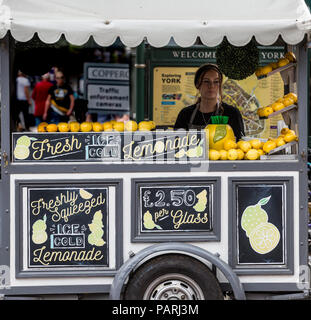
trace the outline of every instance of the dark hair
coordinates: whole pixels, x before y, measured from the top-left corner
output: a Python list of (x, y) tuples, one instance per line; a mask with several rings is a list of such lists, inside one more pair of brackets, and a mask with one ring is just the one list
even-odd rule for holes
[[(204, 75), (207, 71), (212, 70), (216, 71), (219, 75), (220, 81), (219, 91), (220, 95), (220, 99), (218, 107), (217, 113), (223, 114), (224, 108), (223, 110), (222, 101), (222, 86), (223, 76), (219, 68), (216, 64), (208, 63), (207, 64), (201, 65), (195, 73), (194, 82), (196, 88), (199, 89), (200, 86), (202, 82), (202, 79)], [(198, 103), (201, 101), (201, 97), (199, 97), (196, 103)]]

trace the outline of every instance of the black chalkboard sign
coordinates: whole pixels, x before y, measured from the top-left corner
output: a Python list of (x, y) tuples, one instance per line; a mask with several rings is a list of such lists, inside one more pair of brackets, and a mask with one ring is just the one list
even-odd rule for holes
[(268, 184), (256, 185), (251, 184), (247, 185), (241, 185), (237, 186), (237, 207), (238, 231), (237, 235), (238, 251), (238, 264), (285, 264), (284, 236), (283, 232), (284, 228), (284, 217), (285, 213), (284, 202), (284, 185), (272, 184)]
[(157, 186), (141, 186), (139, 189), (140, 211), (140, 228), (141, 233), (192, 231), (212, 231), (212, 201), (213, 185), (176, 185), (172, 186), (162, 185)]
[(187, 161), (192, 160), (197, 161), (206, 159), (206, 152), (205, 131), (158, 131), (114, 132), (97, 132), (39, 133), (13, 133), (13, 162), (26, 162), (89, 161), (124, 161), (128, 162), (149, 161)]
[(83, 188), (70, 187), (66, 188), (28, 188), (28, 249), (29, 247), (28, 264), (29, 268), (36, 267), (58, 267), (73, 266), (77, 267), (90, 266), (108, 266), (109, 262), (108, 257), (109, 242), (108, 244), (108, 188)]

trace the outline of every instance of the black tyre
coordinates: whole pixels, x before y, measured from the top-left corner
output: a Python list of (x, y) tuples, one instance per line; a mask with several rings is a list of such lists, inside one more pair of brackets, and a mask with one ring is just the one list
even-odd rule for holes
[(209, 268), (202, 263), (190, 257), (181, 255), (174, 254), (157, 257), (149, 261), (136, 270), (134, 274), (129, 280), (124, 293), (124, 300), (223, 300), (224, 297), (218, 281)]

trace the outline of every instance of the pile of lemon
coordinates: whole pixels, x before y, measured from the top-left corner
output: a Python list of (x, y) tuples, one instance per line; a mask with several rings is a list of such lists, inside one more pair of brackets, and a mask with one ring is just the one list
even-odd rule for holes
[(292, 141), (298, 141), (298, 138), (294, 130), (290, 130), (289, 128), (283, 128), (280, 135), (276, 139), (270, 138), (265, 142), (258, 139), (253, 139), (249, 141), (241, 140), (236, 143), (234, 140), (229, 139), (224, 142), (224, 149), (222, 150), (209, 149), (209, 159), (212, 160), (259, 160), (261, 156), (268, 153), (274, 149)]
[(257, 110), (257, 115), (258, 113), (259, 117), (267, 117), (274, 112), (281, 110), (284, 108), (294, 104), (297, 104), (298, 100), (298, 98), (296, 94), (292, 92), (290, 92), (277, 100), (273, 103), (272, 104), (265, 107), (262, 107)]
[(46, 122), (41, 122), (37, 128), (37, 132), (91, 132), (114, 131), (122, 132), (125, 131), (150, 131), (155, 129), (156, 125), (154, 121), (142, 121), (138, 123), (134, 120), (130, 120), (126, 122), (120, 122), (113, 120), (102, 123), (98, 122), (84, 122), (80, 123), (76, 121), (65, 122), (61, 122), (57, 124), (51, 123), (50, 125)]
[(261, 67), (258, 68), (255, 72), (256, 76), (258, 77), (266, 75), (272, 71), (278, 68), (286, 65), (292, 62), (296, 62), (296, 58), (294, 53), (292, 52), (287, 52), (284, 57), (285, 58), (280, 58), (277, 62), (269, 63), (268, 65)]

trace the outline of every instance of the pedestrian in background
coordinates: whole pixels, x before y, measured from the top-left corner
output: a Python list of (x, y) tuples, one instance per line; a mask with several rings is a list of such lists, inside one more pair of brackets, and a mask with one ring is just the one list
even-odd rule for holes
[(47, 120), (52, 123), (67, 122), (69, 121), (69, 117), (72, 113), (74, 108), (74, 102), (75, 102), (74, 98), (73, 91), (70, 85), (66, 83), (64, 75), (62, 71), (57, 71), (55, 75), (56, 83), (49, 89), (49, 93), (45, 104), (45, 108), (43, 116), (43, 121)]
[(45, 103), (49, 93), (48, 94), (49, 90), (53, 85), (49, 80), (50, 76), (49, 77), (49, 73), (47, 73), (41, 76), (42, 80), (36, 84), (33, 90), (32, 95), (32, 99), (34, 100), (35, 104), (34, 112), (35, 120), (35, 124), (37, 127), (39, 123), (43, 121), (42, 117), (44, 113), (45, 107)]
[[(19, 70), (18, 75), (16, 79), (16, 101), (17, 107), (15, 119), (16, 125), (21, 124), (19, 123), (24, 122), (24, 130), (29, 131), (30, 124), (29, 109), (30, 105), (31, 107), (30, 86), (30, 82), (27, 77), (23, 72)], [(23, 121), (19, 118), (20, 114), (21, 112), (23, 116)]]

